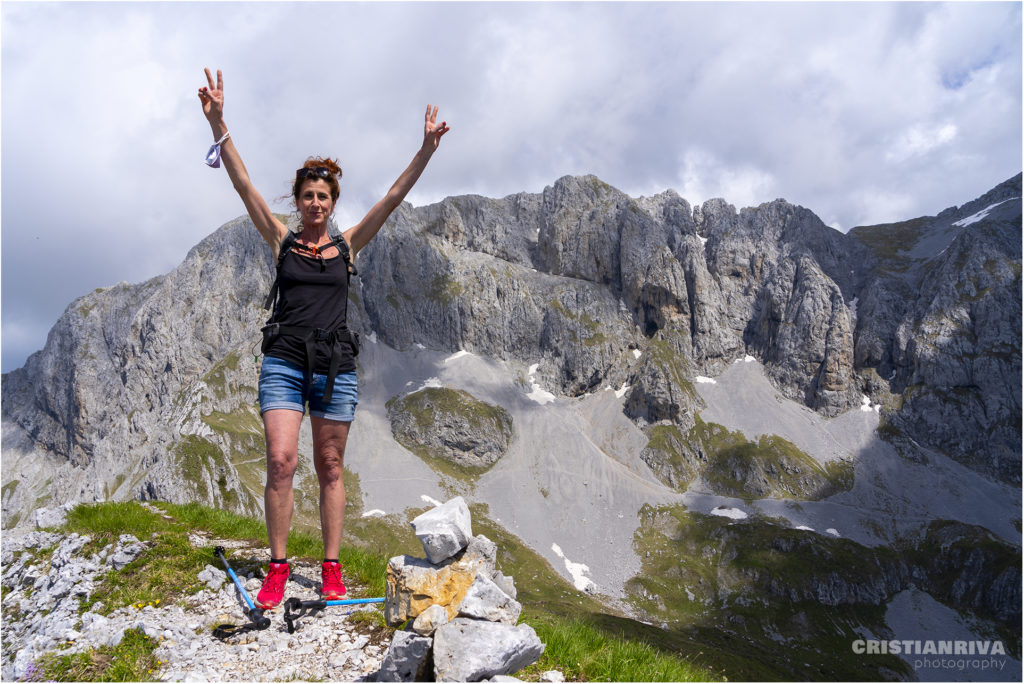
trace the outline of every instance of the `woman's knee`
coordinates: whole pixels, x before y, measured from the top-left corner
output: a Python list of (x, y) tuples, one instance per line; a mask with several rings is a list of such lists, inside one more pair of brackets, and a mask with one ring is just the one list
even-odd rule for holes
[(278, 451), (270, 450), (267, 455), (267, 476), (268, 484), (275, 484), (290, 483), (297, 468), (298, 460), (298, 455), (297, 451), (293, 452), (287, 451)]
[(326, 446), (318, 450), (314, 455), (314, 463), (317, 474), (322, 483), (332, 483), (342, 479), (343, 474), (344, 454), (344, 448), (339, 449), (333, 446)]

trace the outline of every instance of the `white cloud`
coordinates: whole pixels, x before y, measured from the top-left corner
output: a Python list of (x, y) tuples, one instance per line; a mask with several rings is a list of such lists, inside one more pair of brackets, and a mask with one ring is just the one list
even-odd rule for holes
[(893, 163), (900, 163), (912, 157), (927, 155), (951, 142), (956, 138), (958, 130), (954, 124), (946, 123), (927, 126), (915, 125), (904, 131), (899, 135), (886, 155), (886, 161)]
[[(201, 164), (211, 136), (195, 98), (206, 66), (225, 70), (228, 124), (259, 190), (281, 211), (289, 174), (310, 153), (338, 156), (345, 171), (339, 216), (345, 225), (355, 221), (389, 187), (420, 143), (423, 106), (436, 102), (453, 130), (408, 199), (418, 205), (469, 192), (498, 197), (521, 191), (538, 192), (564, 174), (592, 173), (633, 196), (673, 188), (693, 203), (719, 195), (740, 208), (781, 197), (814, 210), (826, 223), (844, 226), (905, 219), (968, 201), (1021, 170), (1021, 8), (1013, 3), (3, 3), (2, 15), (3, 327), (46, 330), (73, 298), (100, 286), (137, 281), (171, 270), (197, 241), (243, 211), (224, 174)], [(5, 333), (2, 368), (10, 371), (45, 340)], [(43, 242), (52, 245), (47, 268), (62, 278), (42, 278), (31, 257)]]

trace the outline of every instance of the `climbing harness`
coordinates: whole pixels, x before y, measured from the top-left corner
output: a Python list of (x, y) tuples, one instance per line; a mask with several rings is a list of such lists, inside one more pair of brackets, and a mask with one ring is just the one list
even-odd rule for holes
[(329, 606), (359, 605), (363, 604), (384, 603), (385, 597), (375, 598), (332, 600), (303, 600), (293, 597), (286, 600), (284, 607), (284, 616), (288, 633), (295, 633), (297, 619), (304, 617), (312, 616)]
[(247, 591), (229, 564), (224, 555), (224, 546), (216, 546), (214, 552), (223, 563), (234, 583), (248, 606), (247, 613), (252, 623), (238, 627), (224, 625), (218, 626), (214, 634), (220, 638), (237, 634), (254, 629), (263, 630), (270, 626), (270, 619), (264, 616), (263, 609), (256, 608)]

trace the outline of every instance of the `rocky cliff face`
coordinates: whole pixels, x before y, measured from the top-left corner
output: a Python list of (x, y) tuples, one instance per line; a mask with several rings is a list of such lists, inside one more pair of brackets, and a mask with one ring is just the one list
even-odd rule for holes
[[(884, 431), (915, 458), (933, 449), (1004, 482), (1020, 482), (1021, 177), (1009, 180), (978, 200), (935, 217), (838, 233), (808, 210), (780, 200), (738, 212), (721, 199), (694, 208), (673, 192), (636, 200), (589, 176), (562, 178), (539, 194), (517, 194), (499, 200), (466, 195), (417, 209), (404, 204), (359, 258), (360, 280), (353, 290), (352, 327), (401, 351), (415, 345), (537, 365), (533, 381), (558, 394), (576, 396), (607, 386), (626, 388), (625, 413), (639, 424), (676, 425), (685, 435), (701, 407), (691, 382), (699, 375), (713, 375), (744, 354), (759, 358), (781, 392), (830, 417), (860, 403), (863, 393), (886, 406)], [(3, 379), (4, 525), (49, 496), (67, 500), (133, 497), (182, 500), (193, 498), (250, 511), (259, 502), (244, 495), (245, 462), (262, 456), (251, 350), (257, 343), (273, 264), (267, 249), (246, 219), (229, 222), (195, 247), (175, 271), (137, 286), (124, 284), (90, 293), (72, 303), (52, 330), (45, 348)]]

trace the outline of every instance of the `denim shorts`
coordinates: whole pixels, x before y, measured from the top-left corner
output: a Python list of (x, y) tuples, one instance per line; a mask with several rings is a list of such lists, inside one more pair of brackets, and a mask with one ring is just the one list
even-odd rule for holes
[(264, 357), (260, 372), (258, 393), (261, 413), (274, 409), (289, 409), (304, 413), (307, 401), (311, 416), (350, 423), (354, 418), (355, 409), (358, 402), (358, 392), (356, 372), (338, 373), (335, 378), (333, 395), (329, 405), (324, 405), (322, 399), (326, 385), (326, 374), (314, 373), (312, 383), (307, 380), (305, 369), (291, 362), (273, 357)]

